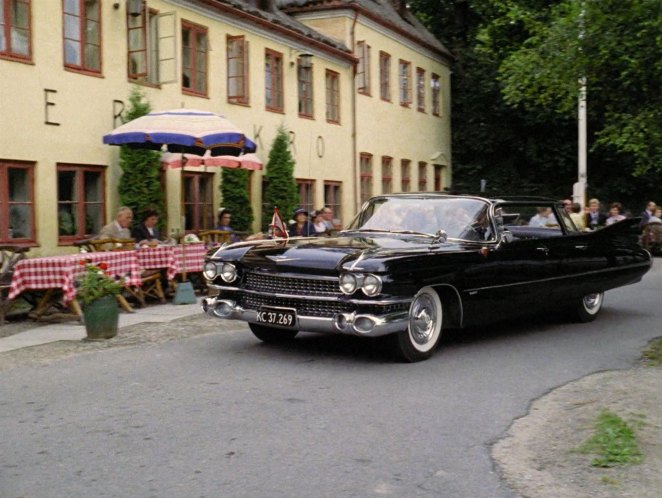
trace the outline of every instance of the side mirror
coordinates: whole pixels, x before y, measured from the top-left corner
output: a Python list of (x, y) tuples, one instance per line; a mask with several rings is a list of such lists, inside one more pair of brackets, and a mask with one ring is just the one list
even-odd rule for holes
[(506, 229), (504, 229), (501, 235), (500, 240), (501, 243), (509, 243), (513, 241), (514, 239), (513, 233)]

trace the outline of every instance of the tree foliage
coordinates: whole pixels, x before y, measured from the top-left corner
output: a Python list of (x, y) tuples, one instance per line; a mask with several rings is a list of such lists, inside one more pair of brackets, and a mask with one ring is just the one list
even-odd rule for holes
[(499, 70), (506, 102), (552, 108), (567, 115), (575, 112), (579, 78), (585, 77), (588, 85), (589, 110), (593, 131), (592, 151), (610, 152), (629, 157), (631, 164), (630, 173), (636, 176), (662, 169), (662, 6), (658, 0), (631, 0), (627, 2), (616, 0), (585, 1), (565, 0), (545, 13), (540, 22), (527, 23), (526, 19), (534, 15), (526, 11), (521, 19), (531, 34), (524, 44), (505, 58)]
[(567, 198), (577, 175), (577, 103), (580, 77), (586, 77), (588, 92), (589, 155), (588, 160), (588, 194), (609, 201), (619, 200), (638, 210), (643, 201), (658, 195), (662, 172), (661, 74), (662, 66), (662, 3), (657, 0), (471, 0), (413, 0), (410, 6), (454, 55), (452, 110), (454, 186), (456, 190), (476, 191), (482, 177), (488, 180), (488, 193), (523, 194), (535, 193)]
[(248, 184), (250, 180), (250, 175), (248, 170), (244, 169), (236, 169), (222, 168), (220, 191), (222, 200), (221, 205), (232, 213), (232, 226), (234, 230), (247, 232), (251, 230), (254, 217), (248, 193)]
[[(136, 149), (125, 146), (120, 146), (119, 164), (123, 173), (120, 178), (118, 187), (121, 204), (132, 208), (134, 212), (134, 223), (139, 222), (142, 213), (147, 209), (155, 209), (161, 213), (159, 220), (159, 227), (162, 228), (165, 224), (164, 193), (160, 181), (160, 152), (143, 149)], [(125, 123), (151, 112), (151, 107), (138, 87), (134, 87), (129, 98), (129, 107), (124, 117)]]
[(288, 136), (286, 129), (281, 126), (278, 130), (270, 151), (264, 177), (266, 184), (264, 192), (262, 219), (263, 231), (272, 220), (274, 208), (276, 206), (285, 220), (291, 216), (299, 201), (297, 186), (293, 175), (295, 162), (289, 149)]

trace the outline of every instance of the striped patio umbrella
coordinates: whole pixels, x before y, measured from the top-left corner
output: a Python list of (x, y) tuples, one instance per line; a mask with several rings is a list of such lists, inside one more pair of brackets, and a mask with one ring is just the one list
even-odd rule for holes
[(158, 150), (166, 149), (170, 152), (193, 154), (201, 156), (207, 154), (213, 157), (220, 156), (237, 156), (241, 154), (255, 152), (256, 144), (251, 140), (235, 125), (225, 117), (211, 112), (189, 109), (173, 109), (175, 110), (154, 111), (122, 125), (103, 136), (103, 143), (111, 145), (126, 145), (131, 147)]
[(161, 156), (161, 163), (168, 168), (181, 168), (183, 161), (185, 166), (193, 166), (237, 168), (252, 170), (261, 170), (263, 167), (263, 162), (258, 158), (256, 154), (251, 153), (238, 156), (211, 156), (209, 153), (202, 156), (191, 154), (181, 154), (166, 152)]

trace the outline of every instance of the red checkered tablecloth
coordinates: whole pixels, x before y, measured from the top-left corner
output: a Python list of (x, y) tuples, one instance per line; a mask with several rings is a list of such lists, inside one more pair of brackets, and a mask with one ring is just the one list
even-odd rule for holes
[(136, 251), (110, 251), (105, 252), (79, 253), (70, 255), (24, 259), (18, 262), (14, 269), (9, 295), (9, 299), (14, 299), (22, 292), (29, 289), (38, 290), (55, 288), (62, 290), (65, 303), (72, 301), (75, 297), (76, 291), (74, 284), (76, 277), (85, 270), (80, 261), (88, 261), (94, 263), (105, 262), (108, 266), (108, 273), (115, 276), (120, 276), (126, 279), (126, 286), (138, 286), (142, 285)]
[(185, 272), (201, 272), (204, 263), (204, 259), (207, 252), (207, 246), (203, 243), (192, 243), (192, 244), (168, 246), (147, 247), (136, 250), (139, 265), (141, 269), (154, 269), (165, 268), (167, 273), (167, 278), (170, 280), (174, 279), (177, 274)]
[(202, 272), (205, 257), (208, 251), (207, 245), (203, 243), (191, 243), (182, 248), (182, 245), (175, 246), (175, 257), (177, 261), (177, 273), (188, 272)]
[(166, 268), (167, 280), (172, 280), (175, 276), (177, 272), (175, 253), (175, 246), (158, 246), (156, 247), (145, 247), (137, 249), (136, 251), (139, 267), (144, 270), (147, 269), (157, 269)]

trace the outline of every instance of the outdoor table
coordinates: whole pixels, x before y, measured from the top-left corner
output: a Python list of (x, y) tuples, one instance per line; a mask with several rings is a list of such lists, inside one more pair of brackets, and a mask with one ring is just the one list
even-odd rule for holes
[(172, 245), (161, 245), (154, 247), (145, 247), (135, 250), (140, 269), (158, 269), (165, 268), (167, 278), (170, 282), (179, 274), (190, 272), (201, 272), (203, 267), (205, 256), (207, 252), (207, 246), (203, 243), (192, 243), (185, 244), (185, 248), (182, 244)]
[(205, 243), (187, 243), (189, 244), (175, 246), (175, 253), (177, 273), (179, 274), (194, 273), (202, 272), (204, 264), (204, 260), (209, 248)]
[[(45, 313), (51, 305), (56, 291), (61, 290), (64, 303), (68, 305), (74, 314), (81, 316), (81, 310), (75, 298), (76, 290), (74, 283), (77, 277), (85, 270), (81, 262), (100, 263), (105, 262), (108, 266), (108, 274), (124, 277), (126, 286), (142, 286), (136, 251), (130, 251), (119, 251), (91, 253), (81, 253), (59, 256), (30, 258), (19, 261), (15, 266), (8, 298), (13, 299), (26, 290), (46, 290), (45, 294), (39, 301), (34, 311), (35, 315), (39, 317)], [(118, 300), (124, 309), (128, 311), (134, 311), (123, 297), (119, 296)]]

